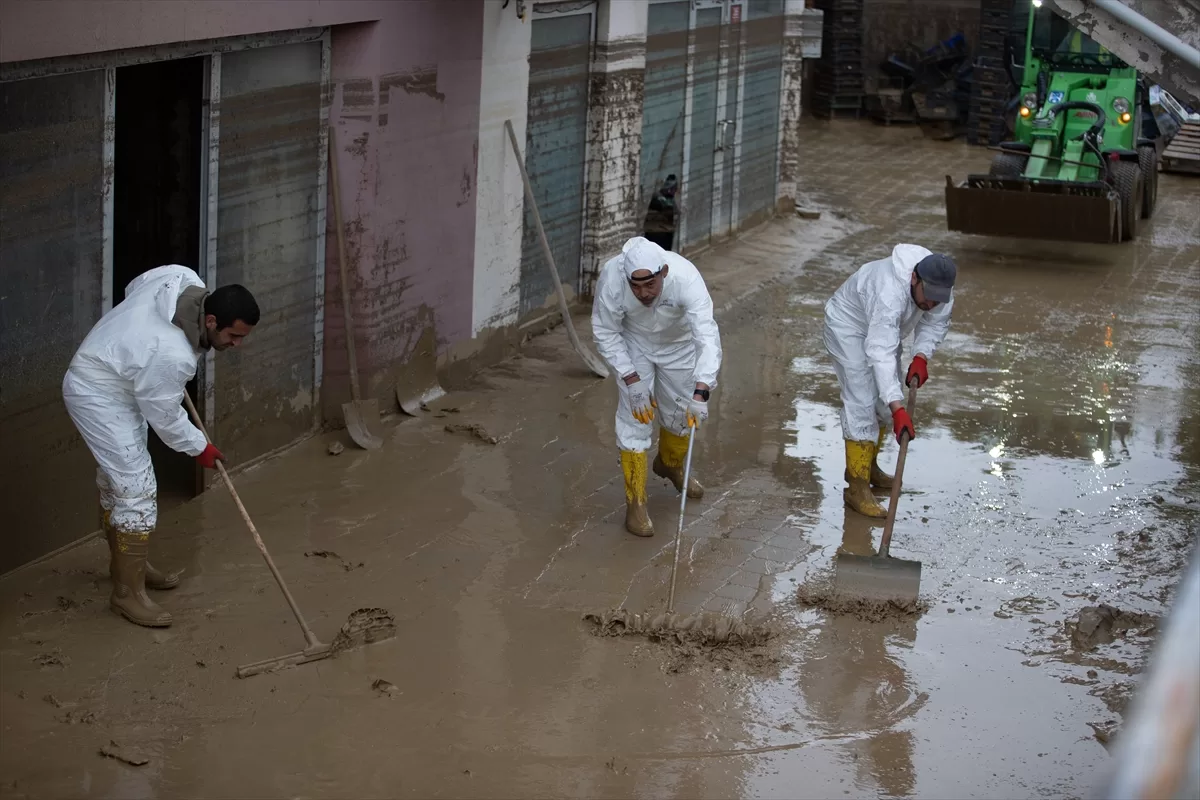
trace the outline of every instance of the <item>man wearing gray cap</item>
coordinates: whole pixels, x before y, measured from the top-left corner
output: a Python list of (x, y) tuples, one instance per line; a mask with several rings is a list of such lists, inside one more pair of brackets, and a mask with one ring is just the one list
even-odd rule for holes
[(900, 379), (902, 339), (914, 334), (913, 355), (904, 384), (922, 386), (928, 378), (928, 363), (949, 330), (957, 268), (950, 256), (933, 253), (918, 245), (898, 244), (889, 257), (867, 263), (848, 278), (825, 305), (824, 343), (834, 363), (841, 391), (841, 422), (846, 451), (846, 480), (849, 485), (843, 494), (847, 506), (869, 517), (882, 518), (888, 514), (871, 493), (871, 487), (890, 491), (893, 478), (880, 469), (876, 459), (886, 437), (888, 413), (898, 442), (902, 433), (915, 438), (915, 429), (904, 404), (904, 394)]

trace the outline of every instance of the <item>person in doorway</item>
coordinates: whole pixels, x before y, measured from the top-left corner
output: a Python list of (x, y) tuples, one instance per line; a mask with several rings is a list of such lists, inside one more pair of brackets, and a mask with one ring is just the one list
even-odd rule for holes
[(204, 467), (212, 470), (223, 455), (189, 419), (182, 405), (186, 384), (195, 377), (199, 358), (209, 349), (222, 350), (238, 346), (259, 322), (259, 309), (251, 293), (239, 284), (224, 286), (209, 294), (195, 271), (177, 264), (154, 268), (129, 282), (124, 299), (93, 326), (71, 361), (61, 386), (67, 411), (96, 460), (102, 524), (110, 547), (111, 608), (138, 626), (167, 627), (173, 618), (147, 595), (146, 588), (165, 590), (178, 585), (178, 574), (163, 573), (148, 563), (149, 539), (157, 524), (156, 480), (147, 443), (147, 423), (170, 448), (193, 457)]
[(890, 490), (893, 478), (880, 469), (876, 460), (886, 436), (889, 415), (898, 441), (903, 433), (915, 438), (915, 429), (905, 406), (900, 377), (902, 340), (914, 333), (914, 353), (904, 384), (922, 386), (928, 378), (928, 363), (949, 329), (957, 267), (951, 257), (911, 244), (897, 244), (889, 257), (865, 264), (842, 284), (825, 306), (824, 343), (833, 360), (842, 395), (841, 424), (846, 449), (845, 504), (865, 516), (883, 518), (887, 513), (871, 493), (871, 487)]
[[(653, 464), (654, 473), (671, 481), (678, 491), (684, 491), (684, 464), (690, 432), (707, 420), (709, 395), (716, 385), (722, 354), (719, 330), (713, 316), (712, 300), (702, 277), (691, 261), (640, 236), (626, 242), (621, 254), (609, 260), (600, 270), (592, 316), (593, 335), (597, 348), (617, 376), (618, 398), (615, 426), (627, 500), (626, 529), (636, 536), (653, 536), (653, 526), (647, 510), (647, 457), (657, 413), (660, 428), (659, 449)], [(689, 498), (703, 497), (703, 486), (692, 476), (686, 487)]]

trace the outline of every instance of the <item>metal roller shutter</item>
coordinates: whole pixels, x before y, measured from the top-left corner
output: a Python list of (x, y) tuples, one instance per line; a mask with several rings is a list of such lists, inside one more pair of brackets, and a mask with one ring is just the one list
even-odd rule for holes
[(105, 71), (100, 70), (0, 84), (0, 282), (0, 441), (4, 442), (5, 459), (0, 471), (0, 507), (3, 511), (5, 546), (0, 552), (0, 574), (68, 543), (98, 528), (98, 502), (95, 487), (95, 462), (68, 417), (61, 396), (61, 382), (74, 351), (104, 310)]
[(675, 175), (678, 182), (684, 171), (684, 137), (686, 97), (688, 31), (690, 12), (690, 1), (651, 4), (649, 8), (642, 127), (642, 149), (640, 161), (642, 212), (647, 212), (652, 197), (669, 175)]
[(737, 207), (738, 224), (762, 220), (774, 211), (777, 175), (783, 35), (783, 0), (749, 0), (746, 25), (742, 122)]
[(215, 264), (216, 284), (241, 283), (255, 294), (262, 313), (260, 324), (244, 346), (220, 354), (214, 359), (215, 439), (232, 463), (243, 462), (290, 443), (315, 427), (315, 368), (320, 170), (325, 154), (321, 152), (321, 42), (311, 42), (227, 53), (222, 56), (219, 131), (217, 250)]
[[(564, 287), (569, 290), (578, 286), (582, 244), (589, 77), (592, 30), (592, 14), (574, 15), (536, 19), (532, 21), (527, 131), (525, 149), (526, 165), (542, 222)], [(522, 317), (547, 305), (555, 290), (543, 258), (531, 211), (527, 206), (524, 217), (519, 307)]]

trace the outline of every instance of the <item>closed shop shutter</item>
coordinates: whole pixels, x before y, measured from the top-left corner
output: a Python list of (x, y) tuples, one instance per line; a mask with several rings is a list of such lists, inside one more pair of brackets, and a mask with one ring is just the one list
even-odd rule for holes
[(0, 550), (1, 573), (75, 540), (98, 528), (98, 501), (95, 486), (95, 462), (68, 417), (61, 396), (61, 381), (76, 348), (104, 311), (104, 203), (105, 71), (100, 70), (0, 84), (0, 397), (0, 436), (5, 456), (0, 469), (0, 498), (5, 544)]
[(687, 51), (690, 2), (655, 3), (649, 6), (640, 170), (642, 212), (647, 214), (645, 231), (665, 246), (669, 234), (677, 223), (674, 215), (660, 210), (650, 213), (649, 207), (655, 192), (662, 188), (668, 177), (674, 174), (677, 182), (682, 178), (687, 76)]
[(764, 219), (774, 212), (777, 175), (783, 35), (783, 0), (749, 0), (746, 25), (741, 151), (739, 189), (737, 203), (739, 223), (751, 224)]
[(216, 274), (216, 284), (242, 283), (255, 295), (262, 313), (260, 324), (244, 345), (215, 356), (215, 440), (232, 463), (240, 463), (290, 443), (314, 428), (316, 417), (314, 389), (317, 308), (319, 171), (325, 155), (320, 149), (321, 75), (322, 43), (314, 42), (225, 53), (221, 59)]
[[(592, 23), (591, 13), (536, 19), (532, 22), (527, 131), (525, 149), (526, 165), (541, 218), (563, 285), (569, 291), (578, 286), (583, 223), (589, 75)], [(520, 313), (522, 317), (544, 307), (554, 294), (554, 286), (543, 257), (530, 208), (525, 207), (520, 282)]]

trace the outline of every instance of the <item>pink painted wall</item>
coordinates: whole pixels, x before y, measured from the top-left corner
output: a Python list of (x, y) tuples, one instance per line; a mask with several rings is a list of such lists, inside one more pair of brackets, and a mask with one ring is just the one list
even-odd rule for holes
[[(475, 195), (482, 58), (483, 0), (0, 0), (0, 61), (11, 62), (331, 25), (333, 94), (330, 122), (336, 129), (349, 263), (352, 269), (358, 359), (365, 389), (394, 404), (388, 373), (407, 360), (426, 325), (432, 325), (440, 350), (472, 336)], [(331, 204), (328, 213), (326, 321), (323, 402), (328, 420), (341, 418), (339, 406), (349, 396), (338, 272), (338, 253)]]
[[(333, 49), (334, 94), (331, 120), (337, 137), (347, 255), (357, 282), (353, 285), (356, 335), (363, 382), (388, 406), (394, 403), (392, 370), (409, 359), (423, 331), (431, 326), (440, 350), (472, 336), (475, 194), (481, 78), (483, 1), (409, 0), (392, 4), (379, 22), (334, 28)], [(329, 419), (341, 416), (338, 406), (346, 397), (343, 325), (337, 271), (337, 244), (332, 215), (327, 243), (326, 374), (325, 405)]]
[(0, 0), (0, 62), (21, 61), (171, 43), (374, 20), (399, 13), (395, 6), (408, 4), (383, 0)]

